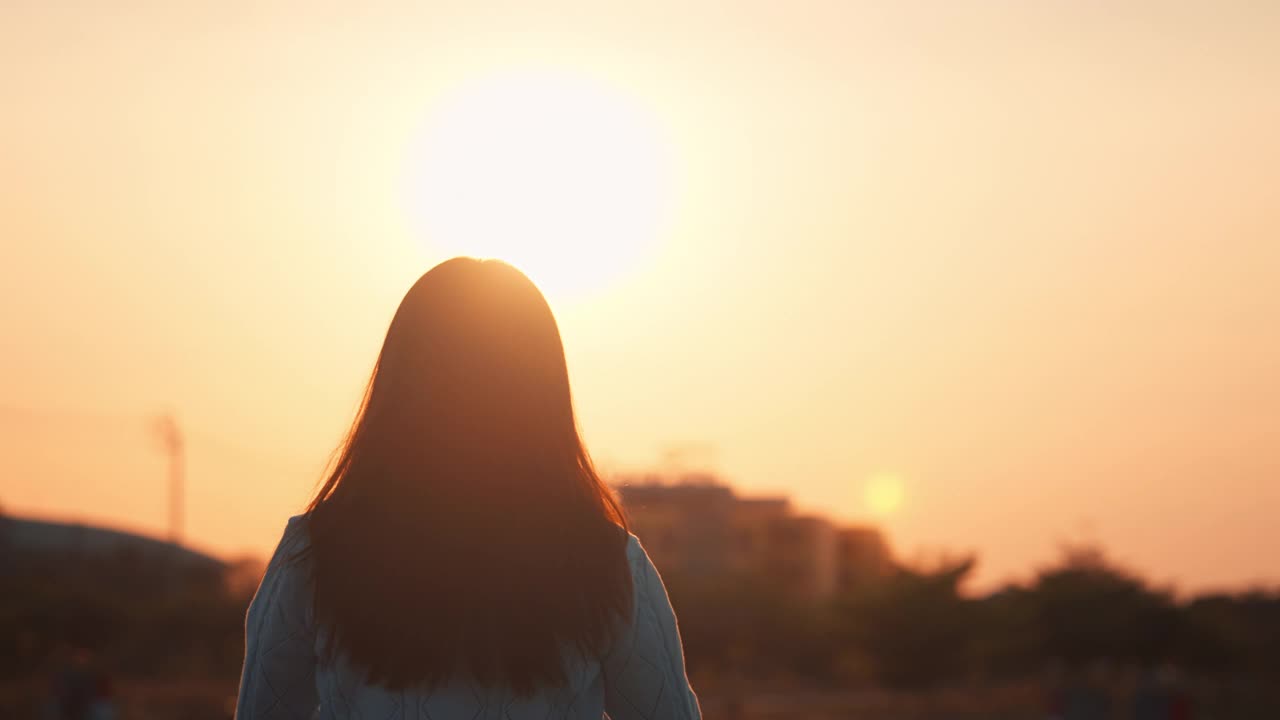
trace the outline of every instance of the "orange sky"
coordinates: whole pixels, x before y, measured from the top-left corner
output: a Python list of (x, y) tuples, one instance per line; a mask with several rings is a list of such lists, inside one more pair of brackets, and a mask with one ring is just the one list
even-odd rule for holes
[(587, 294), (555, 293), (585, 435), (598, 459), (613, 470), (655, 466), (671, 446), (704, 445), (703, 459), (748, 491), (789, 492), (802, 508), (866, 520), (866, 482), (889, 472), (903, 481), (904, 503), (883, 521), (904, 557), (946, 548), (981, 552), (983, 583), (1024, 575), (1065, 540), (1098, 540), (1124, 562), (1191, 589), (1280, 580), (1271, 548), (1280, 547), (1280, 47), (1280, 4), (1249, 2), (982, 2), (971, 3), (649, 3), (625, 13), (578, 4), (375, 3), (342, 13), (280, 3), (140, 3), (107, 12), (90, 3), (7, 3), (0, 13), (0, 449), (6, 458), (0, 501), (7, 510), (89, 518), (161, 532), (165, 524), (163, 460), (147, 430), (147, 417), (172, 407), (189, 433), (189, 540), (217, 552), (266, 551), (309, 490), (351, 411), (393, 308), (410, 282), (445, 253), (417, 228), (405, 200), (413, 148), (440, 98), (488, 73), (535, 65), (588, 74), (627, 96), (659, 126), (671, 156), (671, 216), (625, 272)]

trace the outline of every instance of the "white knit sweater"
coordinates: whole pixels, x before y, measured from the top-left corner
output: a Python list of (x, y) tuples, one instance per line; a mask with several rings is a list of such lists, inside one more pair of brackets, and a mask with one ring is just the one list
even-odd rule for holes
[(699, 720), (698, 703), (686, 677), (676, 620), (660, 577), (637, 539), (631, 535), (626, 549), (634, 587), (634, 611), (629, 625), (604, 658), (568, 662), (569, 685), (529, 697), (515, 697), (508, 691), (459, 682), (424, 691), (391, 691), (362, 683), (358, 674), (340, 661), (329, 667), (317, 661), (317, 631), (311, 614), (307, 560), (295, 557), (309, 543), (303, 521), (292, 517), (247, 614), (246, 653), (236, 713), (237, 720), (331, 719), (364, 718), (371, 720), (513, 720), (558, 718), (599, 720), (605, 712), (613, 720)]

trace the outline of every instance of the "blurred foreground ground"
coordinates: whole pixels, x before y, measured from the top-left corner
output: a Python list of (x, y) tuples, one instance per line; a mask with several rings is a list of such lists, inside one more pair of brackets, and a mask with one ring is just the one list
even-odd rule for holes
[[(1099, 714), (1052, 714), (1039, 688), (1011, 687), (1001, 689), (940, 691), (912, 693), (878, 691), (761, 693), (733, 696), (705, 693), (701, 699), (705, 719), (716, 720), (945, 720), (955, 717), (976, 720), (1048, 720), (1053, 717), (1068, 720), (1179, 720), (1183, 718), (1274, 719), (1280, 709), (1274, 691), (1265, 699), (1263, 693), (1233, 692), (1221, 689), (1197, 694), (1188, 713), (1144, 714), (1132, 691), (1119, 689), (1110, 696), (1110, 707)], [(115, 703), (118, 720), (231, 720), (234, 706), (235, 683), (186, 681), (158, 683), (129, 683), (121, 686)], [(41, 720), (50, 717), (39, 687), (9, 687), (0, 690), (0, 707), (4, 718)]]

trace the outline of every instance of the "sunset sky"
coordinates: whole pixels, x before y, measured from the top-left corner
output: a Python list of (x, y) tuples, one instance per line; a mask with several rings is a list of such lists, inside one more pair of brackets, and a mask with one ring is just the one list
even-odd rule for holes
[[(714, 469), (745, 492), (789, 493), (800, 509), (884, 526), (902, 558), (969, 550), (981, 554), (980, 585), (1024, 577), (1067, 542), (1100, 542), (1122, 563), (1192, 590), (1280, 580), (1280, 3), (1163, 1), (643, 2), (624, 12), (601, 3), (366, 3), (339, 11), (302, 3), (18, 3), (0, 9), (0, 483), (3, 511), (92, 520), (159, 533), (165, 530), (164, 459), (149, 423), (170, 409), (188, 434), (188, 541), (218, 554), (266, 553), (309, 492), (350, 417), (395, 305), (417, 275), (451, 254), (500, 252), (544, 286), (561, 322), (584, 436), (605, 470)], [(528, 212), (581, 198), (570, 232), (532, 228), (512, 203), (547, 197)], [(485, 173), (512, 160), (529, 164), (498, 182)], [(545, 142), (511, 144), (512, 122)]]

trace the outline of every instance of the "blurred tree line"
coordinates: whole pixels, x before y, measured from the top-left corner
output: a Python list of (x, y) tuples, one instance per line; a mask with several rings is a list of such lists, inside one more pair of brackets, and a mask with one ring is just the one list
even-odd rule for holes
[[(118, 678), (236, 677), (243, 657), (243, 617), (262, 566), (256, 561), (204, 566), (170, 561), (124, 549), (110, 553), (0, 553), (0, 685), (37, 682), (52, 672), (67, 653), (78, 650), (92, 651), (97, 663)], [(245, 573), (253, 578), (246, 584)]]
[(1188, 676), (1257, 688), (1280, 688), (1280, 592), (1261, 591), (1182, 598), (1108, 562), (1101, 552), (1088, 548), (1067, 548), (1058, 562), (1039, 571), (1028, 584), (1008, 586), (982, 597), (964, 594), (962, 585), (976, 565), (973, 557), (944, 560), (929, 568), (900, 567), (883, 579), (871, 581), (820, 605), (789, 596), (785, 585), (757, 582), (704, 582), (696, 578), (668, 577), (668, 585), (680, 622), (691, 673), (754, 687), (766, 681), (783, 685), (835, 688), (872, 687), (916, 691), (947, 687), (1042, 682), (1053, 675), (1083, 673), (1101, 663), (1118, 670), (1175, 667)]
[[(975, 562), (969, 557), (941, 561), (930, 567), (905, 567), (821, 604), (798, 600), (781, 585), (747, 579), (665, 577), (680, 620), (690, 672), (712, 694), (725, 687), (832, 689), (883, 688), (907, 691), (1039, 682), (1055, 668), (1068, 673), (1103, 660), (1117, 667), (1177, 666), (1189, 675), (1239, 687), (1280, 689), (1280, 593), (1263, 591), (1181, 598), (1107, 562), (1100, 552), (1074, 548), (1028, 582), (980, 597), (961, 592)], [(5, 557), (0, 569), (0, 688), (35, 681), (66, 647), (88, 647), (118, 678), (203, 679), (234, 692), (243, 652), (243, 618), (262, 566), (246, 561), (212, 571), (179, 571), (125, 554), (107, 557)]]

